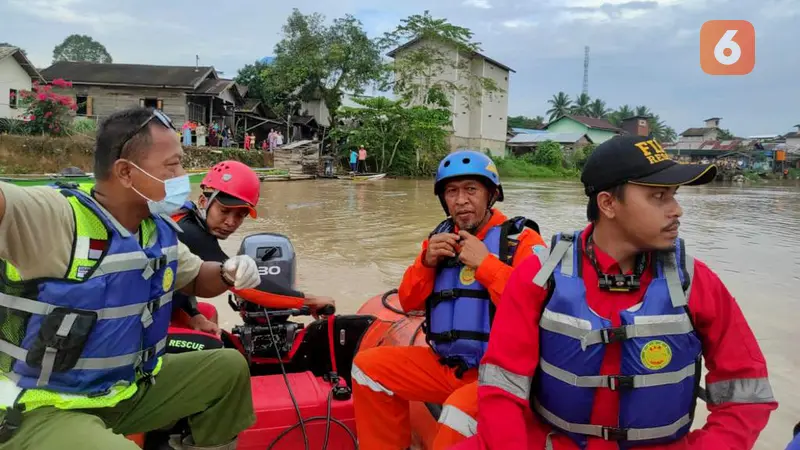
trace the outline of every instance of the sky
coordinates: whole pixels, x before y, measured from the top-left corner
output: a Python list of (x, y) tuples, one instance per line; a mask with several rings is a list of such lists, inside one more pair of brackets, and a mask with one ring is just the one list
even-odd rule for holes
[[(293, 7), (304, 13), (320, 12), (330, 20), (350, 13), (361, 20), (367, 33), (374, 38), (395, 27), (403, 18), (429, 10), (432, 15), (471, 29), (486, 55), (514, 69), (509, 85), (509, 115), (544, 116), (551, 96), (561, 90), (574, 97), (582, 91), (584, 46), (590, 45), (589, 95), (606, 101), (609, 107), (646, 105), (679, 133), (690, 127), (702, 127), (704, 118), (722, 117), (721, 126), (740, 136), (783, 134), (800, 122), (800, 50), (800, 0), (436, 0), (341, 0), (334, 2), (303, 0), (166, 1), (162, 0), (0, 0), (0, 40), (22, 47), (37, 67), (46, 67), (52, 62), (52, 49), (70, 34), (88, 34), (106, 46), (115, 62), (192, 66), (198, 54), (202, 65), (212, 65), (230, 78), (245, 64), (272, 54), (274, 46), (281, 38), (280, 29)], [(756, 64), (752, 73), (741, 76), (710, 76), (701, 71), (699, 60), (699, 31), (705, 20), (749, 20), (756, 30)]]

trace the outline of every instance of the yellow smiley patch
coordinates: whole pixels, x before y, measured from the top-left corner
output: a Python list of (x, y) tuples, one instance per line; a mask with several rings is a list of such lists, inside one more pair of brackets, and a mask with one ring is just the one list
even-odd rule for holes
[(463, 266), (459, 274), (459, 278), (462, 285), (469, 285), (475, 282), (475, 270), (467, 266)]
[(170, 291), (173, 285), (174, 281), (174, 274), (173, 270), (169, 267), (167, 267), (164, 272), (162, 280), (162, 288), (164, 292)]
[(671, 347), (665, 342), (661, 340), (651, 340), (642, 348), (640, 357), (643, 365), (650, 370), (659, 370), (664, 368), (671, 362), (672, 354)]

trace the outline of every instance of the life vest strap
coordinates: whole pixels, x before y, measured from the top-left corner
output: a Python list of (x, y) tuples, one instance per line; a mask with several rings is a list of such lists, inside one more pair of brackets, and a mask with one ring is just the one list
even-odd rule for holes
[(437, 305), (442, 302), (455, 299), (456, 298), (461, 298), (490, 299), (490, 294), (485, 290), (455, 288), (453, 289), (448, 289), (432, 293), (428, 299), (430, 303), (430, 308), (432, 309)]
[(545, 309), (540, 322), (540, 327), (545, 330), (574, 338), (580, 340), (583, 351), (589, 346), (602, 343), (606, 344), (629, 339), (670, 335), (681, 335), (691, 333), (694, 329), (687, 314), (680, 315), (678, 320), (655, 322), (639, 323), (616, 328), (592, 330), (589, 322)]
[(540, 259), (542, 266), (532, 281), (536, 285), (540, 287), (545, 287), (559, 263), (561, 263), (561, 272), (566, 276), (572, 276), (573, 272), (573, 254), (572, 250), (574, 235), (566, 233), (561, 233), (561, 237), (552, 249), (549, 256), (543, 261)]
[[(155, 299), (140, 303), (116, 307), (109, 307), (91, 311), (97, 315), (98, 320), (118, 319), (130, 316), (142, 315), (144, 324), (147, 313), (153, 313), (158, 309), (172, 302), (173, 290)], [(14, 310), (32, 314), (43, 315), (47, 315), (51, 313), (55, 310), (56, 306), (43, 302), (10, 295), (4, 293), (0, 293), (0, 306)]]
[(539, 365), (542, 372), (572, 386), (587, 388), (607, 388), (613, 391), (638, 388), (660, 386), (678, 383), (691, 376), (696, 375), (697, 366), (694, 362), (677, 371), (642, 375), (616, 375), (582, 376), (577, 375), (557, 367), (540, 358)]
[(544, 408), (538, 401), (534, 401), (533, 406), (534, 410), (546, 420), (559, 429), (565, 432), (597, 437), (610, 441), (640, 441), (664, 438), (674, 435), (682, 428), (690, 424), (692, 419), (689, 413), (685, 415), (676, 421), (668, 425), (659, 427), (647, 428), (622, 428), (606, 427), (598, 425), (573, 423), (565, 421), (550, 411)]
[[(113, 369), (132, 365), (137, 367), (149, 361), (165, 349), (167, 341), (166, 336), (154, 346), (132, 353), (110, 357), (100, 358), (79, 358), (72, 369), (81, 370), (94, 370)], [(29, 351), (3, 340), (0, 340), (0, 351), (8, 354), (16, 359), (25, 362)], [(13, 372), (3, 373), (3, 375), (16, 382), (20, 380), (20, 376)], [(45, 362), (43, 358), (43, 368), (43, 372)]]
[(427, 335), (428, 340), (439, 343), (443, 343), (452, 342), (461, 339), (475, 340), (477, 341), (488, 342), (489, 338), (489, 333), (484, 333), (471, 331), (457, 330), (451, 330), (451, 331), (440, 333), (436, 333), (428, 332)]

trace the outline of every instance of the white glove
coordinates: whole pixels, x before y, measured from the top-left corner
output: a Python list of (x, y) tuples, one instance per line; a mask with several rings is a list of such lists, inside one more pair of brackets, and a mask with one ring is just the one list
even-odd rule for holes
[(254, 288), (260, 285), (261, 281), (257, 265), (254, 259), (247, 255), (237, 255), (226, 260), (223, 266), (223, 270), (228, 277), (233, 281), (235, 289), (241, 289)]

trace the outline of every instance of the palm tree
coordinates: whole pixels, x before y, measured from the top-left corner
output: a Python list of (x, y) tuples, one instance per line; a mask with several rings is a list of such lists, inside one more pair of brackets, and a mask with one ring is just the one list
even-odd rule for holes
[[(634, 113), (633, 115), (645, 117), (649, 117), (653, 116), (653, 114), (649, 109), (648, 107), (639, 105), (635, 108)], [(623, 117), (620, 119), (624, 119), (628, 117)]]
[(547, 102), (552, 106), (546, 113), (549, 118), (549, 122), (552, 122), (571, 113), (570, 109), (572, 102), (569, 96), (565, 93), (562, 90)]
[(608, 110), (604, 101), (600, 99), (596, 99), (589, 105), (588, 112), (588, 116), (596, 118), (605, 118), (609, 111)]
[(585, 93), (581, 93), (576, 99), (575, 102), (571, 108), (571, 112), (576, 115), (583, 116), (590, 116), (590, 109), (591, 99), (589, 95)]
[(630, 106), (626, 104), (621, 106), (614, 111), (609, 114), (607, 118), (609, 122), (615, 126), (620, 127), (624, 119), (631, 117), (635, 115), (634, 110)]

